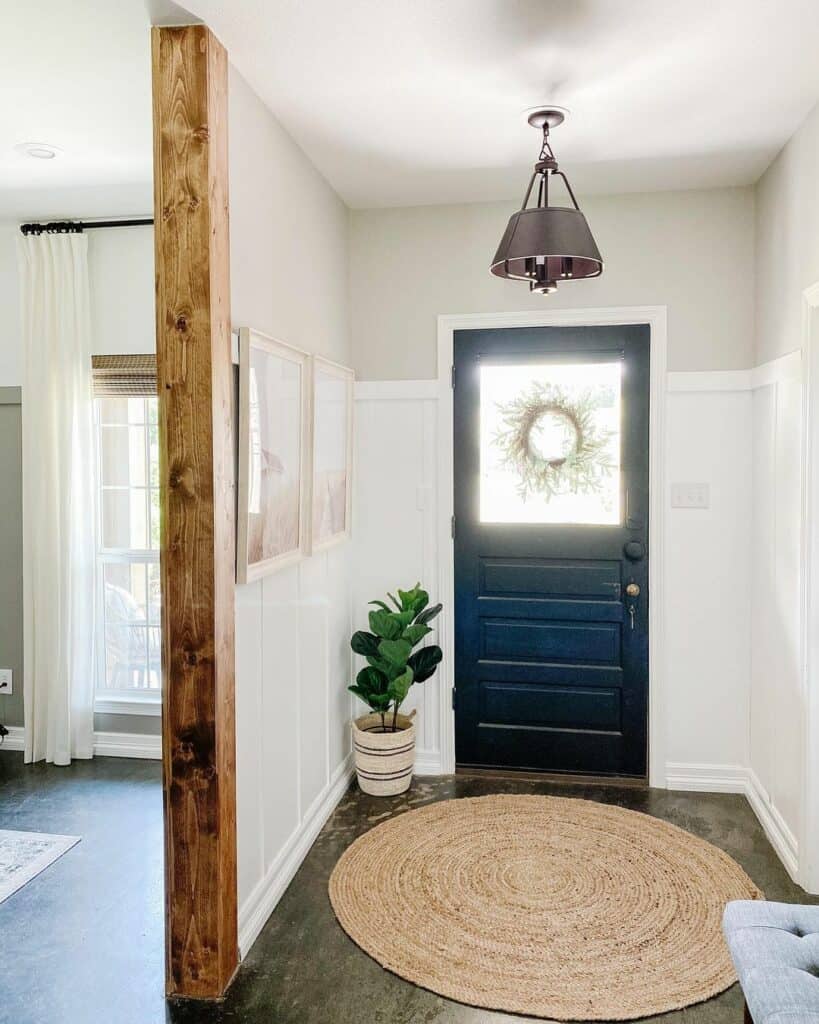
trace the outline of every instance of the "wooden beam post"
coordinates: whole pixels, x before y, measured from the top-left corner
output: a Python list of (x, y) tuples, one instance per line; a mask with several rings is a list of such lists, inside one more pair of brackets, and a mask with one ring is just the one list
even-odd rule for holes
[(166, 869), (166, 990), (168, 995), (210, 999), (224, 994), (238, 964), (237, 911), (234, 683), (234, 470), (229, 275), (227, 112), (227, 53), (205, 25), (152, 29), (157, 356), (159, 403), (163, 657), (163, 751)]

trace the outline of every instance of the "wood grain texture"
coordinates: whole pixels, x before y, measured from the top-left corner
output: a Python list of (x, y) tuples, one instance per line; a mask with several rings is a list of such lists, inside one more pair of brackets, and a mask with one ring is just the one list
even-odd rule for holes
[(237, 920), (234, 677), (234, 456), (230, 327), (227, 138), (227, 54), (209, 30), (202, 25), (152, 29), (157, 347), (160, 441), (162, 609), (163, 621), (163, 749), (166, 860), (166, 992), (170, 995), (213, 999), (224, 992), (238, 963)]

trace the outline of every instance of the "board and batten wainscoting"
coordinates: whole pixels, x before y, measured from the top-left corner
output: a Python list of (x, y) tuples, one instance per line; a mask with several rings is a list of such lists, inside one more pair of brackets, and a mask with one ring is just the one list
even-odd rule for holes
[(259, 580), (236, 588), (237, 696), (237, 794), (239, 890), (239, 948), (244, 957), (329, 816), (347, 788), (353, 775), (350, 727), (352, 697), (347, 690), (352, 666), (349, 574), (353, 556), (351, 543), (342, 543)]
[[(665, 482), (708, 482), (711, 498), (707, 509), (674, 509), (665, 495), (664, 643), (666, 762), (663, 783), (669, 789), (745, 793), (790, 874), (798, 874), (801, 776), (799, 638), (801, 485), (801, 355), (799, 351), (748, 371), (670, 372), (666, 375)], [(353, 602), (356, 629), (363, 625), (367, 601), (396, 585), (422, 580), (433, 597), (439, 576), (438, 380), (387, 380), (356, 382), (355, 499)], [(439, 674), (412, 690), (406, 706), (418, 708), (417, 775), (442, 772), (439, 707), (443, 677)]]

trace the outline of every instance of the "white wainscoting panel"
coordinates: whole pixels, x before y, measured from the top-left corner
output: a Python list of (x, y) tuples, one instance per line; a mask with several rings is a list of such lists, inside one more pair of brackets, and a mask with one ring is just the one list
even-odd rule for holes
[(352, 660), (348, 642), (351, 630), (350, 577), (352, 569), (352, 543), (346, 543), (319, 553), (281, 571), (236, 589), (236, 668), (238, 881), (239, 885), (239, 945), (244, 957), (351, 778), (349, 721), (352, 704), (348, 689)]
[[(750, 673), (750, 561), (751, 413), (750, 374), (709, 377), (709, 390), (697, 387), (688, 374), (682, 388), (668, 388), (667, 480), (696, 480), (710, 483), (711, 507), (707, 510), (666, 510), (666, 639), (668, 659), (666, 742), (673, 780), (696, 780), (719, 779), (721, 788), (737, 790), (737, 766), (747, 763), (748, 680)], [(418, 579), (430, 587), (438, 577), (436, 523), (439, 508), (435, 475), (437, 443), (436, 394), (416, 381), (357, 382), (356, 386), (355, 559), (353, 603), (356, 628), (366, 626), (366, 602), (397, 585), (408, 585)], [(418, 707), (420, 735), (416, 766), (418, 774), (440, 772), (438, 696), (439, 676), (412, 691), (409, 705)]]
[[(437, 499), (436, 476), (437, 454), (437, 403), (435, 382), (421, 381), (356, 382), (356, 416), (354, 476), (355, 512), (353, 591), (354, 629), (367, 628), (368, 601), (386, 598), (386, 593), (400, 586), (403, 590), (419, 581), (429, 590), (432, 602), (437, 601)], [(437, 673), (429, 680), (413, 687), (404, 707), (416, 710), (418, 718), (416, 774), (440, 774), (440, 743), (438, 735), (439, 677)]]
[(667, 755), (677, 776), (681, 765), (708, 766), (711, 777), (732, 776), (737, 765), (747, 765), (748, 680), (750, 676), (751, 502), (752, 443), (751, 430), (751, 393), (746, 390), (723, 390), (724, 382), (717, 382), (719, 390), (670, 390), (666, 412), (667, 460), (666, 477), (669, 489), (674, 482), (696, 481), (709, 484), (710, 504), (708, 509), (670, 507), (670, 492), (666, 504), (665, 627), (667, 690)]
[(766, 828), (787, 866), (798, 863), (797, 837), (802, 834), (802, 803), (805, 757), (803, 746), (804, 703), (801, 640), (802, 595), (801, 536), (802, 506), (802, 384), (799, 359), (785, 357), (756, 370), (752, 403), (754, 464), (753, 481), (751, 562), (753, 577), (751, 596), (751, 639), (752, 667), (750, 683), (749, 756), (748, 761), (752, 793), (750, 797)]

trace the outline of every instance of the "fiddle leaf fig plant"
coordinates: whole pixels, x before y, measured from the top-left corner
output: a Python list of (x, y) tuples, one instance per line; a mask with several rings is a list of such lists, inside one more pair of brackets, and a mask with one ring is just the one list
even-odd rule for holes
[[(413, 653), (413, 649), (432, 631), (429, 624), (441, 611), (442, 604), (430, 605), (428, 593), (417, 583), (411, 590), (397, 590), (398, 597), (387, 593), (393, 607), (380, 599), (369, 602), (376, 607), (368, 613), (370, 631), (356, 631), (351, 638), (351, 649), (366, 659), (367, 665), (357, 673), (356, 683), (348, 688), (381, 717), (383, 731), (397, 731), (397, 714), (413, 683), (421, 683), (432, 676), (442, 659), (442, 650), (436, 645), (423, 646)], [(393, 720), (387, 724), (390, 712)]]

